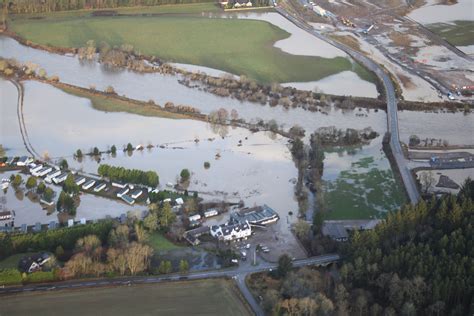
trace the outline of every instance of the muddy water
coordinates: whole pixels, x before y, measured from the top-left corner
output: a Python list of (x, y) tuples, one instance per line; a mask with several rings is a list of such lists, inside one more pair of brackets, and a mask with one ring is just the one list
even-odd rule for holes
[[(242, 199), (249, 206), (266, 203), (283, 215), (291, 211), (295, 212), (297, 207), (293, 197), (293, 184), (289, 181), (297, 176), (297, 171), (292, 161), (285, 138), (262, 132), (256, 134), (241, 128), (232, 128), (214, 127), (206, 123), (192, 120), (174, 120), (141, 116), (123, 113), (108, 113), (97, 111), (92, 108), (89, 100), (69, 95), (51, 86), (36, 82), (25, 82), (24, 114), (26, 126), (30, 135), (30, 140), (36, 151), (41, 153), (47, 151), (51, 157), (67, 156), (70, 166), (92, 173), (97, 171), (98, 163), (86, 157), (82, 162), (74, 161), (71, 156), (79, 148), (88, 153), (94, 145), (103, 150), (114, 144), (120, 149), (127, 143), (162, 146), (135, 152), (131, 157), (119, 150), (116, 158), (104, 155), (102, 163), (145, 170), (154, 170), (158, 172), (163, 187), (167, 182), (175, 183), (178, 175), (183, 168), (188, 168), (192, 173), (189, 190), (197, 190), (211, 198), (225, 199), (237, 202)], [(203, 165), (207, 160), (212, 166), (206, 170)]]
[[(52, 221), (60, 222), (59, 213), (54, 210), (49, 215), (47, 210), (43, 209), (39, 202), (31, 200), (26, 194), (27, 190), (23, 187), (20, 188), (22, 193), (16, 193), (11, 185), (6, 191), (0, 191), (0, 206), (4, 209), (15, 210), (15, 226), (21, 226), (22, 224), (33, 225), (37, 222), (47, 224)], [(88, 194), (83, 194), (80, 198), (80, 204), (77, 209), (76, 220), (83, 218), (90, 220), (101, 219), (109, 216), (114, 217), (118, 217), (122, 214), (131, 211), (140, 213), (147, 208), (143, 206), (133, 206), (117, 201), (103, 198)], [(13, 172), (0, 173), (0, 178), (9, 178), (11, 174), (16, 174)], [(61, 191), (60, 187), (49, 185), (56, 193), (56, 198)], [(27, 178), (27, 175), (22, 175), (24, 182)]]
[(453, 145), (474, 145), (474, 114), (465, 114), (461, 112), (453, 113), (427, 113), (412, 111), (401, 111), (398, 113), (399, 121), (399, 126), (400, 138), (402, 142), (408, 143), (410, 135), (417, 135), (420, 139), (433, 138), (446, 140)]
[(458, 2), (452, 5), (447, 5), (435, 4), (437, 2), (431, 1), (424, 6), (413, 11), (408, 15), (411, 18), (422, 24), (427, 24), (443, 22), (449, 22), (459, 20), (474, 20), (474, 2), (471, 0), (456, 0)]

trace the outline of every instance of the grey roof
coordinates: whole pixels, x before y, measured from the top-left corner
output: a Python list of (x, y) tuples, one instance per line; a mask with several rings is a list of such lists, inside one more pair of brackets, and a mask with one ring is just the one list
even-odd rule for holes
[(242, 222), (248, 221), (250, 223), (259, 223), (279, 217), (277, 213), (273, 209), (266, 205), (262, 205), (264, 206), (259, 206), (251, 208), (246, 208), (232, 214), (230, 215), (235, 221)]
[(331, 223), (324, 223), (322, 229), (322, 231), (323, 235), (328, 236), (334, 239), (346, 239), (348, 238), (348, 234), (346, 229), (343, 224)]

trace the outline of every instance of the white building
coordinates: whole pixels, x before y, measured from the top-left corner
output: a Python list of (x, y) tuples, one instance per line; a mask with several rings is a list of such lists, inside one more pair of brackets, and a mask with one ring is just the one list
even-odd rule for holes
[(220, 239), (226, 241), (230, 241), (240, 239), (245, 239), (251, 235), (251, 227), (249, 223), (245, 222), (246, 223), (241, 223), (229, 225), (225, 224), (219, 226), (215, 225), (210, 228), (210, 234), (215, 238)]
[(218, 215), (218, 211), (214, 209), (209, 209), (211, 210), (206, 210), (208, 211), (204, 212), (204, 216), (207, 218), (209, 217), (216, 216)]

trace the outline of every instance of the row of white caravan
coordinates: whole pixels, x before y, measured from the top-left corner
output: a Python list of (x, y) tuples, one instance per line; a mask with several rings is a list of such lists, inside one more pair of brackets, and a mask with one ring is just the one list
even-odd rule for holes
[[(44, 177), (46, 183), (59, 185), (65, 181), (70, 173), (69, 171), (63, 171), (56, 167), (52, 167), (47, 165), (39, 164), (40, 165), (30, 164), (30, 172), (33, 176), (38, 177)], [(92, 190), (97, 193), (103, 190), (107, 187), (107, 184), (103, 182), (97, 183), (97, 181), (92, 179), (88, 180), (85, 176), (77, 175), (73, 178), (76, 185), (81, 186), (83, 190)]]

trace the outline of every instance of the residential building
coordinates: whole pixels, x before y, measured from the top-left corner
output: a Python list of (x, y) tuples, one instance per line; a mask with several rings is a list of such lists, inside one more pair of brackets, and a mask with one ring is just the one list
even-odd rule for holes
[(210, 209), (204, 212), (204, 217), (209, 218), (207, 217), (217, 216), (219, 214), (217, 210), (215, 209)]
[(190, 222), (193, 221), (199, 221), (201, 219), (201, 215), (199, 214), (196, 214), (189, 216), (189, 218), (188, 218)]
[(106, 188), (107, 184), (105, 183), (100, 183), (94, 188), (94, 192), (99, 192)]
[(130, 193), (130, 195), (133, 199), (137, 199), (139, 197), (143, 194), (143, 191), (141, 189), (137, 189)]
[(51, 259), (49, 254), (45, 253), (40, 253), (21, 258), (18, 265), (20, 271), (30, 273), (42, 270), (42, 267)]
[(233, 224), (215, 225), (210, 227), (210, 234), (215, 238), (226, 241), (229, 241), (241, 239), (245, 239), (251, 235), (251, 225), (247, 222), (243, 223), (239, 223)]
[(0, 211), (0, 227), (13, 227), (14, 225), (14, 221), (15, 215), (14, 211), (7, 210), (5, 211)]
[(75, 177), (74, 180), (76, 184), (77, 185), (79, 186), (85, 183), (86, 182), (86, 178), (82, 176), (79, 176), (79, 175)]

